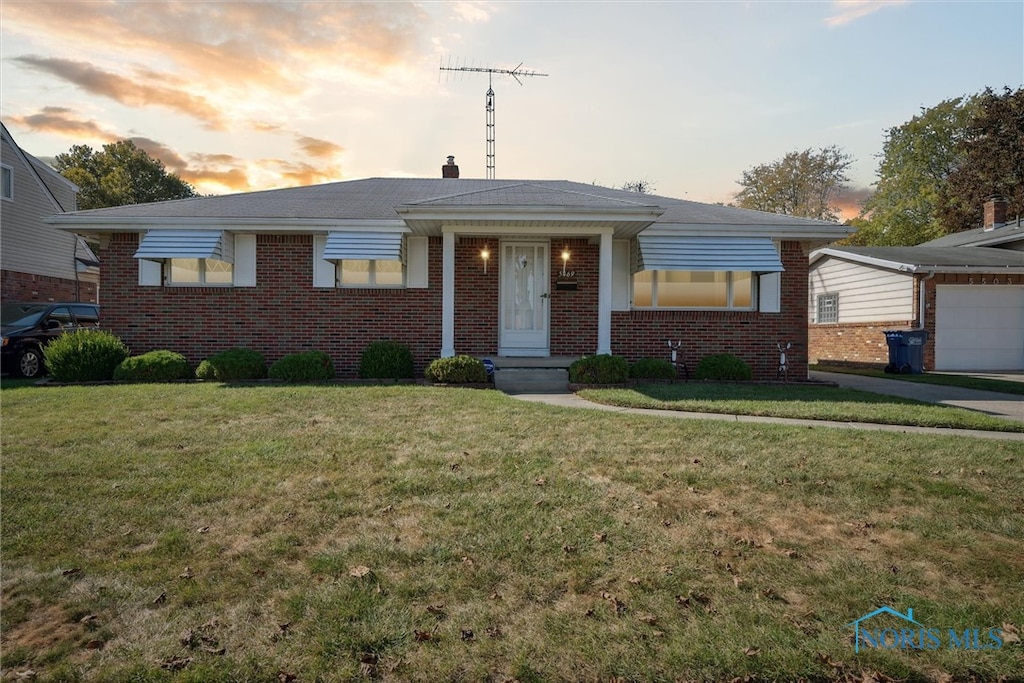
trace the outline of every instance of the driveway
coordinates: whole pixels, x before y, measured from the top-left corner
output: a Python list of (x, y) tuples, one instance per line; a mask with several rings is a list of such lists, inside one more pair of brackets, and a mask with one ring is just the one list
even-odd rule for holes
[(810, 378), (815, 380), (833, 382), (841, 386), (875, 393), (964, 408), (981, 412), (1005, 419), (1024, 421), (1024, 396), (946, 386), (848, 374), (810, 371)]

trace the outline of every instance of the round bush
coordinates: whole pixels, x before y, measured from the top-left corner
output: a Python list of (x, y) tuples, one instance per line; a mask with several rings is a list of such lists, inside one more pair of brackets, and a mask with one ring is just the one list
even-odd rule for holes
[(164, 382), (182, 379), (192, 379), (194, 375), (187, 361), (183, 355), (167, 350), (156, 350), (141, 355), (127, 358), (118, 365), (114, 372), (113, 379), (121, 381), (146, 382)]
[(696, 367), (695, 376), (698, 380), (721, 380), (748, 381), (752, 379), (752, 372), (748, 364), (741, 359), (730, 354), (715, 354), (703, 358)]
[(258, 352), (250, 349), (236, 348), (220, 352), (201, 362), (196, 372), (196, 376), (201, 379), (223, 381), (263, 379), (267, 372), (265, 358)]
[(425, 376), (428, 381), (435, 383), (453, 384), (468, 383), (486, 383), (488, 379), (486, 368), (481, 360), (467, 355), (461, 355), (453, 357), (437, 359), (431, 362), (425, 370)]
[(328, 354), (322, 351), (308, 351), (284, 356), (269, 367), (268, 378), (294, 382), (303, 382), (328, 380), (335, 378), (335, 371), (332, 359)]
[(390, 341), (376, 341), (366, 347), (361, 356), (358, 372), (360, 378), (367, 379), (404, 379), (413, 377), (414, 370), (413, 355), (409, 347), (398, 342)]
[(612, 355), (597, 355), (593, 356), (586, 356), (574, 362), (569, 369), (570, 382), (580, 384), (617, 384), (624, 383), (629, 375), (629, 365), (624, 358)]
[(675, 368), (670, 361), (662, 359), (652, 359), (648, 358), (639, 360), (630, 367), (630, 377), (636, 379), (674, 379), (676, 374)]
[(115, 370), (122, 361), (129, 356), (129, 350), (119, 338), (106, 331), (90, 329), (80, 329), (60, 336), (47, 345), (44, 351), (45, 364), (52, 376), (59, 381), (68, 382), (105, 381), (113, 378)]

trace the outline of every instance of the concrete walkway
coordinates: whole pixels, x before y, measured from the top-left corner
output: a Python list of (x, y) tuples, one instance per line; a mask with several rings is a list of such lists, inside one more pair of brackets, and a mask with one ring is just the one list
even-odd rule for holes
[[(761, 424), (779, 424), (795, 426), (869, 430), (913, 434), (954, 435), (996, 440), (1024, 442), (1024, 433), (999, 432), (976, 430), (890, 425), (871, 423), (843, 422), (706, 413), (619, 407), (590, 402), (572, 393), (559, 394), (512, 394), (513, 398), (525, 401), (570, 408), (599, 410), (603, 411), (684, 419), (711, 420)], [(987, 405), (994, 402), (1010, 412), (1006, 419), (1024, 420), (1024, 401), (1018, 396), (969, 390), (971, 394), (983, 394), (954, 400), (983, 402)], [(916, 388), (933, 386), (883, 379), (863, 378), (880, 383), (875, 390), (858, 387), (866, 391), (889, 394), (888, 385), (909, 384)], [(819, 380), (832, 381), (833, 373), (811, 373)], [(931, 400), (918, 396), (907, 396), (925, 401)], [(834, 374), (840, 378), (855, 376)], [(933, 401), (942, 404), (948, 399)], [(893, 390), (902, 390), (898, 386)]]
[[(968, 409), (986, 413), (993, 416), (1009, 420), (1024, 421), (1024, 396), (963, 388), (841, 373), (832, 373), (812, 371), (809, 376), (814, 380), (833, 382), (842, 387)], [(1004, 374), (1000, 379), (1011, 379)]]

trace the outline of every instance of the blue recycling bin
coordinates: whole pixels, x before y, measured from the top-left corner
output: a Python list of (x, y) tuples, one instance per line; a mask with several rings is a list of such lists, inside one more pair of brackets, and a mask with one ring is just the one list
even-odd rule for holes
[(894, 330), (884, 331), (889, 351), (888, 364), (885, 368), (885, 372), (895, 374), (923, 374), (923, 362), (924, 346), (928, 336), (927, 330), (921, 329), (914, 330)]

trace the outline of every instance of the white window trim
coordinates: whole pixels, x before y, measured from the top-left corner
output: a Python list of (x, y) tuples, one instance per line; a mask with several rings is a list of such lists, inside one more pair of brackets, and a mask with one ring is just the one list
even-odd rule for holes
[[(815, 306), (815, 324), (837, 324), (839, 321), (839, 313), (838, 309), (839, 297), (839, 293), (825, 293), (816, 295)], [(822, 303), (823, 299), (830, 299), (834, 302), (831, 314), (832, 319), (826, 320), (822, 320), (821, 311), (822, 313)]]
[(14, 201), (14, 169), (12, 166), (5, 164), (0, 164), (1, 169), (8, 171), (10, 182), (10, 195), (6, 194), (6, 189), (2, 183), (2, 173), (0, 173), (0, 199), (7, 201)]
[[(657, 310), (664, 311), (739, 311), (743, 312), (756, 311), (759, 298), (758, 285), (758, 279), (755, 273), (751, 273), (751, 305), (743, 307), (733, 306), (733, 272), (750, 272), (748, 271), (675, 271), (652, 270), (636, 272), (652, 272), (652, 306), (638, 306), (632, 303), (635, 299), (634, 295), (635, 277), (636, 273), (632, 273), (630, 277), (630, 301), (632, 310), (647, 311)], [(657, 305), (657, 276), (658, 272), (725, 272), (727, 276), (726, 284), (728, 305), (723, 307), (666, 307)]]

